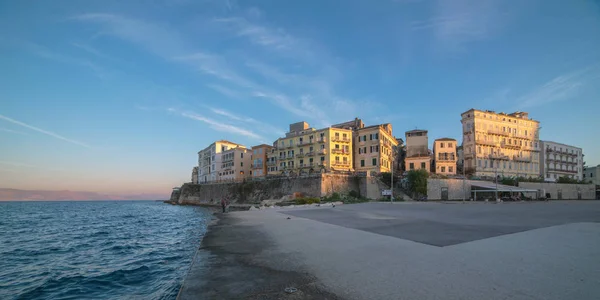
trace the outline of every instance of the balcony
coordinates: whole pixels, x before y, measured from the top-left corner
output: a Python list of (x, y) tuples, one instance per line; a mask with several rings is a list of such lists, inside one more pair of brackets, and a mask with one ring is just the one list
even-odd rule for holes
[(234, 156), (229, 156), (225, 157), (225, 155), (222, 159), (222, 162), (227, 162), (232, 161), (234, 160)]
[(343, 149), (332, 149), (332, 153), (335, 154), (350, 154), (349, 151), (347, 151)]
[(486, 157), (493, 160), (509, 160), (509, 156), (501, 154), (490, 154), (490, 155)]
[(289, 144), (285, 146), (287, 149), (290, 149), (295, 147), (295, 145), (293, 144)]
[(523, 157), (515, 155), (514, 154), (513, 159), (514, 161), (525, 162), (531, 162), (531, 158), (529, 157)]
[(512, 144), (504, 143), (505, 142), (501, 143), (501, 147), (503, 148), (516, 150), (520, 150), (521, 148), (521, 146)]
[(251, 167), (253, 169), (259, 169), (264, 167), (264, 165), (262, 164), (252, 164)]
[(267, 166), (276, 166), (277, 164), (277, 162), (275, 161), (269, 161), (268, 163), (267, 161)]
[(302, 164), (298, 164), (297, 168), (301, 168), (308, 167), (308, 165), (303, 163)]
[(294, 157), (294, 155), (292, 154), (290, 154), (286, 156), (286, 159), (293, 159)]
[(321, 155), (325, 155), (327, 154), (327, 150), (326, 149), (322, 149), (316, 152), (318, 153), (316, 154)]
[(441, 162), (452, 162), (456, 161), (456, 159), (452, 157), (438, 157), (436, 160), (436, 161)]
[(332, 166), (344, 167), (348, 167), (350, 166), (350, 162), (346, 161), (333, 161), (332, 164)]
[(475, 158), (475, 154), (471, 153), (467, 154), (462, 155), (464, 156), (464, 159), (468, 159)]
[(318, 163), (317, 166), (322, 167), (326, 167), (327, 165), (327, 163), (323, 161), (322, 161)]
[(297, 146), (306, 145), (307, 143), (303, 141), (298, 141)]
[(333, 142), (347, 142), (347, 143), (351, 142), (351, 139), (347, 137), (344, 137), (334, 136), (332, 139)]
[(477, 140), (476, 139), (476, 144), (481, 145), (483, 145), (495, 147), (497, 144), (497, 143), (493, 141)]
[(319, 143), (323, 143), (327, 142), (327, 138), (325, 137), (319, 137), (318, 139), (317, 137), (317, 142)]
[(497, 135), (504, 136), (508, 137), (510, 134), (509, 132), (505, 132), (505, 131), (490, 129), (492, 130), (487, 130), (488, 134), (492, 134)]
[(576, 174), (579, 172), (577, 171), (571, 170), (567, 170), (552, 168), (548, 168), (548, 171), (553, 172), (568, 173), (572, 174)]
[(306, 156), (314, 156), (315, 152), (313, 151), (309, 151), (311, 152), (306, 153)]
[(300, 153), (296, 154), (297, 159), (298, 158), (300, 158), (304, 157), (304, 153)]

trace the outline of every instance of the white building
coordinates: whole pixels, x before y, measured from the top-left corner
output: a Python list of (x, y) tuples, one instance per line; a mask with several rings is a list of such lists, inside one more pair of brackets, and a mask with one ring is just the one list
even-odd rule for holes
[(600, 185), (600, 177), (599, 179), (600, 173), (600, 165), (596, 165), (598, 166), (588, 167), (584, 170), (583, 179), (584, 180), (588, 182), (592, 183), (596, 185)]
[(554, 182), (559, 178), (565, 176), (572, 179), (581, 180), (583, 179), (583, 154), (581, 148), (564, 144), (548, 141), (540, 141), (541, 147), (540, 173), (546, 181)]
[(239, 144), (224, 140), (220, 140), (213, 143), (206, 148), (198, 152), (198, 182), (201, 183), (217, 181), (219, 178), (219, 173), (221, 169), (222, 164), (221, 157), (223, 152), (229, 149), (238, 147), (245, 148), (245, 146)]

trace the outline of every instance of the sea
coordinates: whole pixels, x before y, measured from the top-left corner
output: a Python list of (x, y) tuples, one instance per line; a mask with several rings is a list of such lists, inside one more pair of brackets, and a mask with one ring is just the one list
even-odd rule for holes
[(0, 299), (175, 299), (211, 219), (211, 212), (201, 207), (175, 206), (156, 201), (76, 201), (38, 202), (24, 201), (20, 202), (0, 202)]

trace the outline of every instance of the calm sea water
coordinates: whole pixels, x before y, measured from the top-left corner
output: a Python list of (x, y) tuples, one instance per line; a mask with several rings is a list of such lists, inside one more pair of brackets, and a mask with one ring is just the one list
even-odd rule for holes
[(0, 299), (175, 299), (210, 219), (209, 211), (196, 207), (175, 206), (153, 201), (95, 201), (91, 202), (0, 202)]

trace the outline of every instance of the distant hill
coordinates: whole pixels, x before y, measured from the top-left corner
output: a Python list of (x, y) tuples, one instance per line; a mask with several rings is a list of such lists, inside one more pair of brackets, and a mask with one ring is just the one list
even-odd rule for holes
[(169, 199), (170, 195), (164, 194), (137, 194), (117, 195), (115, 194), (111, 195), (85, 191), (73, 191), (65, 190), (59, 191), (37, 190), (24, 190), (5, 188), (0, 188), (0, 201), (15, 200), (39, 200), (47, 201), (54, 200), (164, 200)]

